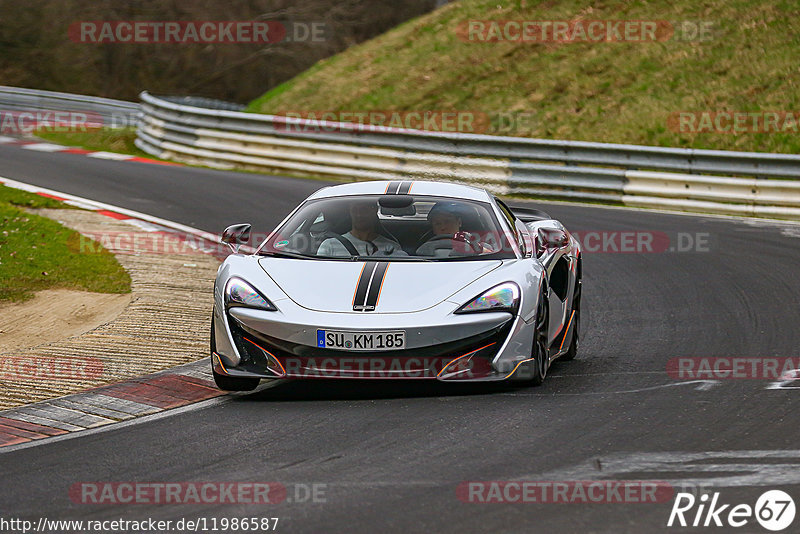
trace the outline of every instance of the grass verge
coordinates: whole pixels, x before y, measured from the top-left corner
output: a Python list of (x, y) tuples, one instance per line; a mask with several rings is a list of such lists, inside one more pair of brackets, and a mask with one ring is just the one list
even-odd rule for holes
[(79, 253), (77, 245), (80, 241), (80, 235), (50, 219), (26, 212), (21, 208), (64, 208), (63, 204), (55, 200), (0, 185), (0, 301), (22, 301), (32, 297), (35, 292), (46, 289), (63, 288), (105, 293), (130, 293), (130, 277), (111, 253), (98, 244), (94, 248), (95, 252), (91, 254)]

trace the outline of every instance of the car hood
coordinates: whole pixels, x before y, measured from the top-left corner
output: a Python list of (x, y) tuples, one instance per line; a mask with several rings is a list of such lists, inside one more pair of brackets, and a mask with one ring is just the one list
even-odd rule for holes
[[(374, 313), (404, 313), (420, 311), (435, 306), (466, 286), (502, 265), (501, 260), (481, 260), (476, 261), (422, 262), (396, 261), (388, 262)], [(307, 260), (267, 257), (259, 259), (259, 264), (288, 297), (300, 306), (316, 311), (362, 313), (353, 309), (354, 299), (366, 262)]]

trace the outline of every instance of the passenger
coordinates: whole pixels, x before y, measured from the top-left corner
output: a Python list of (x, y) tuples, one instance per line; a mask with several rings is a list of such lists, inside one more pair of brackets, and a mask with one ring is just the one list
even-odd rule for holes
[[(317, 255), (337, 257), (353, 255), (353, 249), (358, 255), (369, 256), (408, 256), (399, 243), (379, 233), (380, 225), (378, 217), (378, 206), (375, 200), (354, 200), (349, 207), (349, 212), (351, 220), (351, 230), (338, 238), (330, 238), (323, 241), (318, 250)], [(352, 250), (345, 243), (352, 244)]]

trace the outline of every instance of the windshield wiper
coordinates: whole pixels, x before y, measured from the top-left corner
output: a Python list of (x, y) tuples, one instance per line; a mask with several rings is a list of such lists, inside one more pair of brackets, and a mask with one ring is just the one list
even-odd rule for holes
[(404, 261), (436, 262), (436, 260), (431, 258), (415, 256), (351, 256), (351, 261), (385, 261), (387, 262)]
[(285, 251), (275, 251), (269, 250), (259, 252), (259, 255), (264, 256), (310, 260), (327, 260), (350, 261), (407, 261), (432, 262), (438, 261), (436, 259), (416, 256), (364, 256), (360, 255), (348, 256), (311, 256)]
[(304, 255), (299, 253), (295, 253), (286, 251), (263, 251), (259, 252), (259, 255), (278, 257), (286, 258), (301, 259), (316, 259), (315, 257)]

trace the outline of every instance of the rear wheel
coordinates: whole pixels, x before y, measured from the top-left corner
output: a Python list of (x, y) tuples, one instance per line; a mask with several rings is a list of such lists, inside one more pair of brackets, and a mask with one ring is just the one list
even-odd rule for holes
[[(212, 363), (212, 373), (214, 381), (218, 388), (225, 391), (251, 391), (257, 387), (260, 382), (260, 378), (238, 377), (232, 377), (218, 374), (213, 369), (213, 361)], [(212, 354), (216, 352), (214, 317), (212, 316), (210, 339), (210, 349)]]

